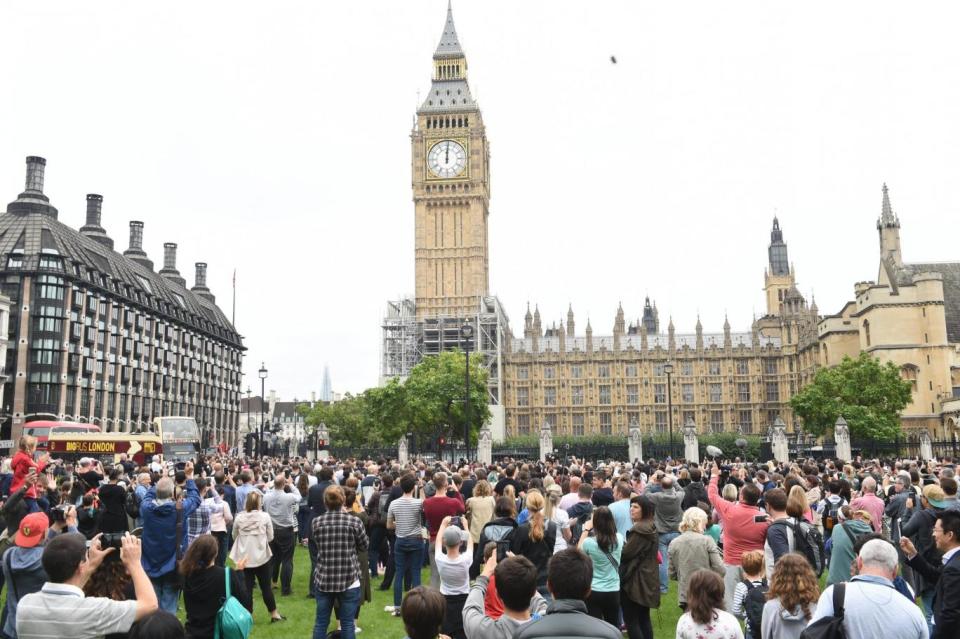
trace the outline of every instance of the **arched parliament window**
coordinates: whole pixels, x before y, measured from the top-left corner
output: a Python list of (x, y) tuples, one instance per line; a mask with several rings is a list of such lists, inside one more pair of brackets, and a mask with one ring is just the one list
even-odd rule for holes
[(871, 346), (871, 338), (869, 321), (865, 319), (863, 326), (865, 337), (866, 346)]

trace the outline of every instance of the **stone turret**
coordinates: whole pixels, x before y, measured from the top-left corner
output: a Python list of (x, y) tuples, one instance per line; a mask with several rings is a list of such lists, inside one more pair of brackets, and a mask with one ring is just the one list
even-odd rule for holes
[(572, 309), (572, 304), (570, 304), (568, 308), (567, 317), (567, 336), (571, 338), (575, 337), (575, 328), (574, 313)]
[(699, 315), (698, 315), (695, 329), (696, 333), (696, 348), (698, 352), (702, 352), (704, 348), (703, 329), (701, 321)]

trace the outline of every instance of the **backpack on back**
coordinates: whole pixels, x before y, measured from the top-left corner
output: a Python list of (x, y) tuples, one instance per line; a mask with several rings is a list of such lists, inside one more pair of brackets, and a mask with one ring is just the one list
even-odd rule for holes
[(135, 490), (133, 490), (128, 492), (125, 500), (125, 510), (127, 515), (133, 519), (136, 519), (140, 517), (140, 509), (141, 501)]
[(841, 582), (834, 585), (832, 595), (834, 612), (832, 616), (823, 617), (807, 626), (800, 635), (800, 639), (846, 639), (847, 635), (843, 626), (844, 612), (845, 583)]
[(744, 599), (743, 603), (745, 614), (750, 630), (750, 637), (753, 639), (760, 639), (763, 609), (766, 603), (766, 594), (769, 589), (766, 579), (762, 580), (762, 585), (758, 586), (745, 579), (741, 582), (747, 587), (747, 593)]
[(829, 500), (826, 500), (826, 511), (823, 516), (822, 522), (825, 532), (831, 532), (836, 524), (839, 523), (839, 512), (843, 504), (843, 500), (842, 499), (834, 503)]
[(804, 521), (796, 522), (779, 521), (772, 524), (788, 526), (793, 531), (794, 547), (795, 551), (805, 556), (817, 576), (821, 576), (827, 566), (824, 540), (823, 536), (817, 528), (808, 522)]
[(218, 611), (215, 620), (214, 639), (248, 639), (253, 626), (253, 619), (251, 614), (236, 598), (231, 595), (230, 578), (230, 570), (227, 566), (225, 570), (225, 602)]

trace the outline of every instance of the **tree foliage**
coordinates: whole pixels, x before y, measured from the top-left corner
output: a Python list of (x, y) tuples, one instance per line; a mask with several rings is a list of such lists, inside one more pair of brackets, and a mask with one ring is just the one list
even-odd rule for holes
[(791, 398), (790, 403), (796, 415), (802, 419), (803, 427), (806, 432), (819, 436), (831, 429), (841, 414), (848, 424), (852, 437), (862, 439), (890, 439), (901, 433), (899, 414), (911, 401), (912, 384), (902, 379), (898, 367), (890, 362), (883, 364), (867, 353), (861, 353), (857, 359), (845, 357), (839, 365), (819, 370), (812, 383)]
[[(322, 421), (327, 426), (333, 446), (366, 446), (395, 443), (407, 433), (414, 433), (420, 441), (445, 437), (449, 440), (462, 439), (465, 421), (464, 399), (466, 384), (465, 376), (466, 370), (465, 354), (456, 350), (428, 357), (415, 367), (406, 380), (392, 379), (385, 386), (371, 388), (356, 396), (348, 395), (339, 402), (318, 405), (306, 412), (305, 420), (312, 434)], [(471, 441), (475, 443), (477, 431), (490, 417), (486, 387), (487, 373), (479, 364), (478, 357), (470, 360), (470, 385), (469, 390)]]

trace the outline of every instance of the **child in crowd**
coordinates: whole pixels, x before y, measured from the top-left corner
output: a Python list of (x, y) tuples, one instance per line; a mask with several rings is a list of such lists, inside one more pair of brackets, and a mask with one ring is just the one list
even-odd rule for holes
[[(757, 606), (751, 606), (751, 598), (759, 603), (759, 611), (761, 615), (765, 600), (765, 595), (768, 590), (768, 584), (765, 577), (766, 571), (764, 555), (763, 551), (755, 550), (744, 553), (741, 560), (744, 577), (736, 586), (734, 593), (732, 614), (745, 622), (745, 636), (751, 638), (753, 630), (752, 626), (756, 625), (759, 632), (760, 617), (756, 615), (750, 615), (750, 609)], [(758, 593), (750, 594), (754, 589), (758, 589)], [(756, 617), (751, 624), (751, 616)]]

